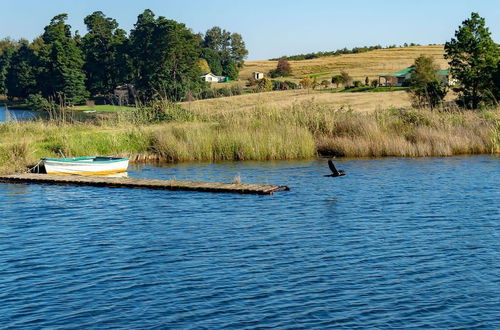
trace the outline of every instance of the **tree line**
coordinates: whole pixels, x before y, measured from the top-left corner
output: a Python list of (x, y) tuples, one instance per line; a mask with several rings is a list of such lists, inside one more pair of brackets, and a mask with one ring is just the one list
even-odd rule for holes
[[(273, 61), (283, 58), (289, 60), (305, 60), (318, 58), (323, 57), (336, 56), (350, 54), (354, 54), (366, 52), (379, 49), (389, 49), (398, 47), (396, 44), (384, 47), (380, 45), (369, 46), (355, 47), (349, 49), (345, 47), (334, 51), (324, 51), (293, 55), (289, 56), (283, 56), (278, 58), (269, 59)], [(419, 44), (413, 43), (407, 44), (409, 43), (405, 43), (399, 47), (407, 47), (420, 46)]]
[(128, 33), (119, 27), (118, 22), (99, 11), (92, 13), (83, 19), (88, 32), (83, 36), (71, 32), (71, 26), (66, 23), (68, 14), (56, 15), (45, 28), (42, 35), (30, 42), (26, 40), (15, 41), (6, 39), (0, 41), (0, 93), (12, 98), (25, 98), (35, 95), (69, 105), (80, 104), (91, 96), (108, 95), (119, 85), (132, 85), (136, 96), (145, 101), (157, 98), (164, 98), (174, 101), (184, 100), (190, 95), (198, 95), (209, 87), (199, 78), (206, 71), (236, 79), (245, 59), (248, 54), (243, 38), (240, 34), (227, 31), (217, 26), (207, 30), (205, 34), (195, 34), (184, 24), (156, 15), (148, 9), (139, 15), (133, 29)]

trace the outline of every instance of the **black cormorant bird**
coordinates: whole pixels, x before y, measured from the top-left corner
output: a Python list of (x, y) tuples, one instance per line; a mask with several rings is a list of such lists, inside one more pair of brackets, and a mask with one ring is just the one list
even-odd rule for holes
[(344, 176), (346, 175), (344, 171), (342, 170), (337, 170), (335, 166), (334, 165), (332, 160), (328, 160), (328, 165), (330, 169), (332, 172), (332, 174), (326, 175), (323, 176), (326, 177), (335, 177)]

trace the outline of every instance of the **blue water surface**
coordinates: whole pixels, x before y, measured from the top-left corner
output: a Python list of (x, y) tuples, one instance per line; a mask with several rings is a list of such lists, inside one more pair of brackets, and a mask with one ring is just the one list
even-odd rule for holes
[(243, 182), (288, 184), (293, 190), (268, 196), (41, 185), (0, 184), (0, 323), (2, 328), (98, 329), (117, 328), (203, 328), (208, 329), (299, 328), (314, 329), (337, 328), (500, 328), (500, 158), (487, 156), (472, 157), (409, 159), (339, 160), (336, 167), (346, 170), (347, 176), (339, 178), (323, 178), (328, 172), (325, 160), (304, 161), (176, 164), (162, 167), (133, 166), (129, 176), (145, 178), (232, 181), (238, 174)]
[(3, 106), (0, 106), (0, 122), (7, 122), (24, 121), (30, 119), (35, 119), (36, 117), (36, 113), (32, 111), (27, 110), (15, 109), (8, 109)]

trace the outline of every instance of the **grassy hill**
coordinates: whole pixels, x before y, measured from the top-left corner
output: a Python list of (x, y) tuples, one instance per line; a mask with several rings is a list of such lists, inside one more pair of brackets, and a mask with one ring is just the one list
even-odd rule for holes
[[(281, 91), (251, 94), (198, 101), (189, 104), (191, 108), (212, 111), (223, 109), (238, 111), (248, 111), (252, 108), (259, 107), (269, 107), (280, 109), (289, 108), (297, 104), (312, 103), (331, 107), (336, 109), (340, 107), (348, 107), (356, 111), (364, 112), (393, 106), (398, 107), (410, 107), (410, 100), (407, 93), (403, 91), (390, 91), (378, 93), (365, 92), (357, 93), (333, 93), (319, 89), (315, 91), (309, 90)], [(433, 57), (438, 65), (443, 69), (449, 67), (444, 57), (444, 46), (415, 46), (413, 47), (395, 48), (374, 50), (362, 53), (325, 57), (307, 60), (290, 61), (294, 75), (283, 79), (297, 81), (307, 75), (317, 77), (318, 81), (326, 79), (330, 80), (333, 75), (339, 74), (341, 70), (345, 70), (355, 79), (364, 80), (367, 75), (370, 80), (377, 79), (379, 74), (395, 72), (412, 65), (418, 56), (424, 55)], [(254, 71), (267, 73), (276, 67), (278, 61), (266, 60), (261, 61), (247, 61), (240, 73), (240, 84), (250, 77)], [(216, 87), (222, 87), (227, 85), (220, 83)], [(449, 93), (449, 98), (454, 97)]]
[(391, 107), (406, 107), (410, 106), (410, 100), (408, 95), (405, 91), (383, 92), (373, 93), (369, 92), (349, 93), (335, 93), (319, 90), (315, 91), (311, 90), (289, 90), (247, 94), (236, 96), (202, 100), (183, 103), (182, 106), (197, 114), (218, 113), (231, 113), (246, 114), (250, 115), (254, 112), (263, 109), (284, 110), (299, 107), (314, 108), (312, 107), (323, 106), (327, 107), (333, 111), (340, 109), (351, 109), (357, 112), (372, 112), (378, 109), (385, 109)]
[[(291, 80), (296, 80), (306, 75), (311, 75), (316, 76), (318, 80), (329, 79), (334, 75), (339, 74), (341, 70), (345, 70), (355, 79), (363, 80), (367, 75), (371, 80), (376, 78), (380, 74), (398, 71), (413, 64), (414, 60), (420, 55), (424, 55), (433, 57), (438, 65), (443, 69), (448, 67), (447, 63), (443, 56), (444, 52), (443, 46), (413, 46), (415, 47), (394, 48), (377, 50), (361, 53), (318, 58), (309, 60), (293, 61), (289, 61), (292, 67), (293, 73)], [(264, 60), (260, 61), (247, 61), (240, 73), (240, 79), (245, 80), (251, 76), (253, 71), (257, 71), (267, 73), (272, 69), (276, 68), (277, 61)]]

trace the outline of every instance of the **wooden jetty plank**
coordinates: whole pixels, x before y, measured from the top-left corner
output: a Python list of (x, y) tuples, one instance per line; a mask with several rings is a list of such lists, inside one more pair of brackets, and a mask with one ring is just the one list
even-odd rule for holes
[(269, 195), (279, 191), (285, 191), (291, 189), (287, 186), (282, 186), (259, 184), (212, 183), (208, 182), (169, 180), (145, 179), (101, 177), (94, 176), (58, 175), (54, 175), (25, 173), (26, 174), (19, 174), (0, 176), (0, 182), (9, 183), (21, 183), (71, 185), (106, 187), (150, 189), (165, 190), (183, 190), (190, 191), (213, 192)]

